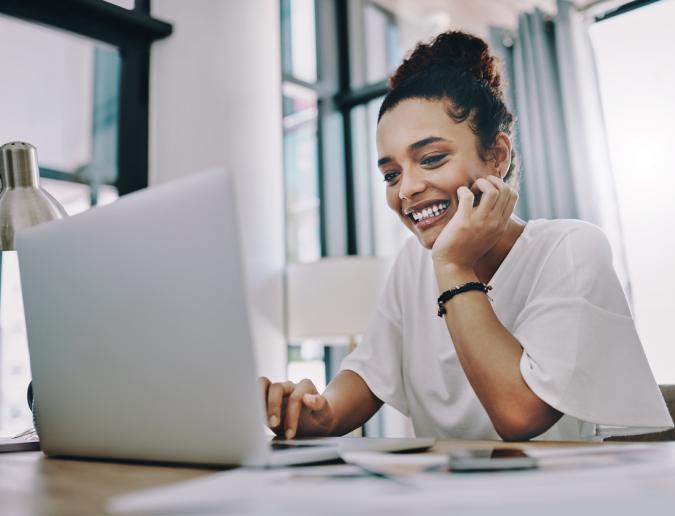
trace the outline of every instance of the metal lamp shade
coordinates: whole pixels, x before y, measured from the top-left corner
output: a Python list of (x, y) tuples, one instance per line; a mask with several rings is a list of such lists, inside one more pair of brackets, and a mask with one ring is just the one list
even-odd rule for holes
[(62, 218), (67, 215), (62, 206), (50, 194), (40, 187), (36, 148), (31, 144), (23, 142), (10, 142), (0, 147), (0, 179), (2, 186), (0, 193), (0, 251), (15, 250), (15, 236), (17, 231), (49, 221)]

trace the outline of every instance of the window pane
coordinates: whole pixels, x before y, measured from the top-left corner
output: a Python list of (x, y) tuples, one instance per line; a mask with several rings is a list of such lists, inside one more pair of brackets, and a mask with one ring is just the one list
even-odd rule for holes
[(288, 379), (294, 382), (298, 382), (306, 378), (312, 380), (318, 391), (322, 393), (326, 385), (326, 369), (324, 359), (324, 348), (322, 343), (315, 341), (305, 341), (298, 345), (290, 345), (288, 355)]
[(17, 140), (30, 142), (37, 147), (40, 166), (44, 174), (69, 174), (94, 183), (114, 182), (117, 176), (117, 134), (119, 95), (120, 58), (118, 51), (60, 31), (6, 17), (0, 15), (0, 47), (12, 50), (3, 54), (5, 69), (13, 72), (3, 74), (0, 104), (0, 144)]
[(410, 233), (386, 203), (386, 184), (377, 166), (376, 132), (378, 112), (383, 98), (378, 98), (363, 106), (359, 106), (352, 111), (352, 127), (354, 158), (353, 162), (357, 225), (358, 254), (372, 254), (386, 258), (395, 256), (403, 243)]
[(135, 0), (105, 0), (105, 1), (130, 10), (134, 9)]
[(361, 5), (361, 11), (351, 16), (350, 37), (351, 71), (352, 75), (351, 82), (353, 88), (358, 88), (366, 85), (380, 82), (387, 79), (395, 69), (402, 59), (402, 53), (398, 27), (394, 16), (375, 2), (365, 1), (355, 5)]
[[(671, 51), (675, 46), (675, 34), (672, 30), (672, 22), (675, 18), (675, 0), (654, 3), (592, 25), (590, 31), (595, 53), (609, 147), (615, 179), (628, 267), (632, 287), (633, 309), (637, 327), (652, 369), (658, 383), (675, 383), (675, 348), (671, 342), (675, 330), (675, 320), (672, 316), (671, 292), (675, 289), (675, 241), (669, 236), (675, 229), (675, 207), (665, 185), (670, 185), (675, 164), (675, 158), (672, 152), (672, 125), (675, 118), (675, 70)], [(630, 34), (630, 44), (626, 44), (626, 34)]]
[(283, 69), (285, 73), (308, 83), (314, 83), (317, 79), (316, 25), (315, 10), (315, 0), (282, 0), (281, 4), (282, 40), (282, 57)]
[(314, 92), (291, 84), (284, 84), (284, 160), (286, 205), (287, 258), (289, 262), (317, 260), (321, 255), (321, 239), (317, 119), (317, 100)]
[(398, 31), (393, 16), (382, 9), (370, 3), (365, 3), (364, 8), (364, 22), (366, 65), (366, 83), (374, 83), (386, 79), (395, 69), (401, 58), (401, 53), (399, 48)]

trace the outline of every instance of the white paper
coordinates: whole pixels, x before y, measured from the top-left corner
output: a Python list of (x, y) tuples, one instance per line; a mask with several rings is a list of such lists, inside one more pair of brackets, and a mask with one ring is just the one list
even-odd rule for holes
[[(659, 457), (647, 452), (645, 460), (559, 469), (554, 467), (528, 471), (461, 474), (423, 472), (419, 470), (439, 463), (443, 455), (386, 455), (379, 457), (362, 452), (345, 456), (349, 460), (360, 464), (260, 470), (240, 469), (112, 498), (107, 509), (114, 513), (153, 514), (209, 514), (321, 516), (400, 515), (409, 514), (446, 515), (453, 513), (474, 515), (492, 514), (525, 516), (530, 515), (612, 514), (616, 516), (643, 514), (672, 516), (675, 505), (675, 463), (665, 447)], [(385, 474), (408, 468), (408, 473), (389, 479), (366, 474), (362, 467)], [(574, 455), (564, 455), (539, 460), (567, 460)], [(411, 467), (419, 472), (409, 473)], [(618, 453), (629, 454), (625, 449)]]

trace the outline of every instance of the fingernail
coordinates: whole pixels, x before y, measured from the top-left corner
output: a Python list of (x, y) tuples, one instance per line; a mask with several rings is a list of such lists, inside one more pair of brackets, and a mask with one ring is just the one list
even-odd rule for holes
[(293, 438), (295, 435), (295, 431), (292, 429), (288, 429), (285, 434), (286, 439), (293, 439)]
[(276, 427), (279, 423), (279, 418), (276, 416), (274, 415), (269, 418), (269, 423), (270, 427)]

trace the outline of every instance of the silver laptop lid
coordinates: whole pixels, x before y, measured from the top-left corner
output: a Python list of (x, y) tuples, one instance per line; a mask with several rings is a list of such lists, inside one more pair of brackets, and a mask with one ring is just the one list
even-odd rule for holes
[(17, 240), (39, 432), (46, 454), (222, 464), (257, 462), (267, 449), (263, 431), (263, 407), (258, 393), (245, 298), (237, 219), (232, 185), (223, 170), (212, 170), (127, 196), (113, 204), (19, 233)]

